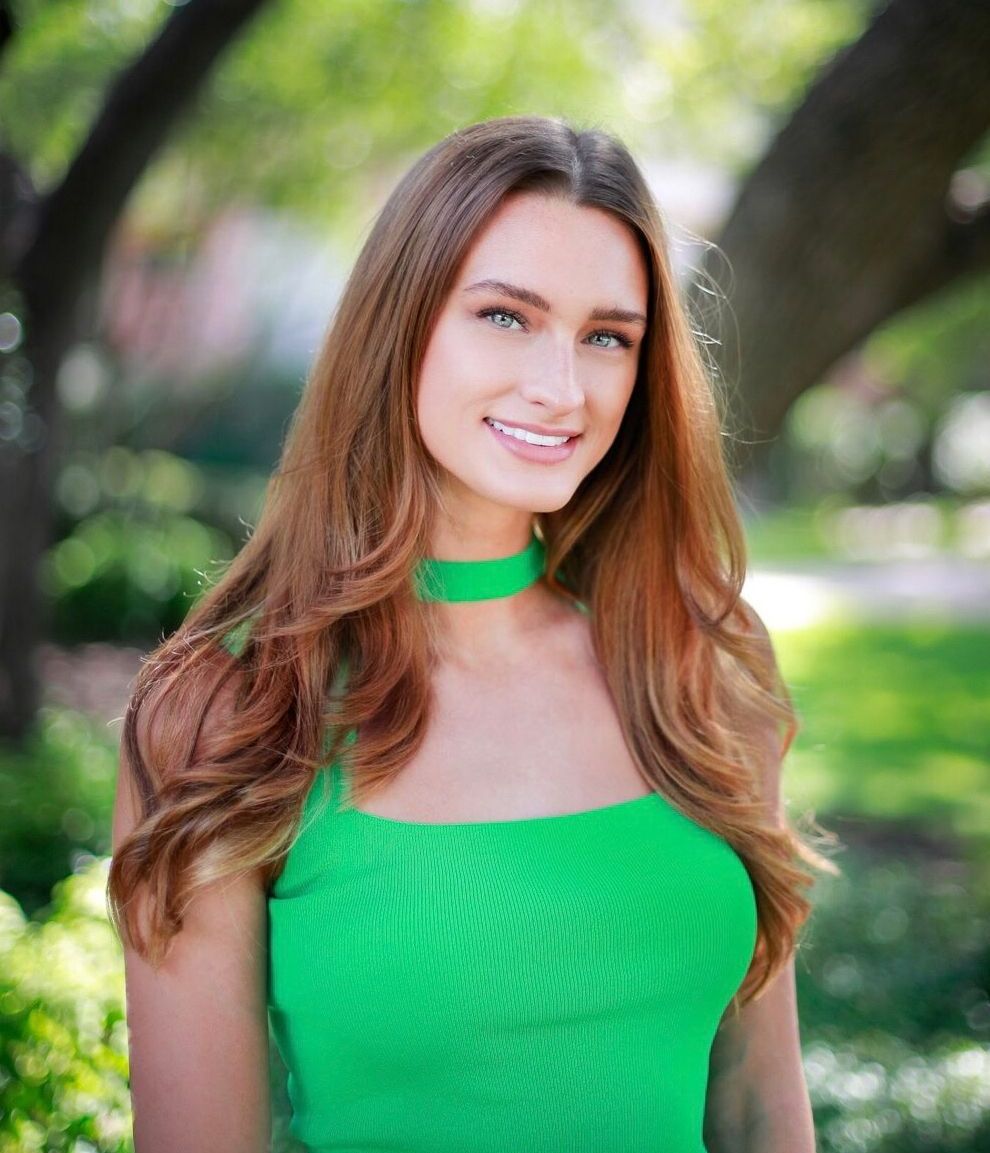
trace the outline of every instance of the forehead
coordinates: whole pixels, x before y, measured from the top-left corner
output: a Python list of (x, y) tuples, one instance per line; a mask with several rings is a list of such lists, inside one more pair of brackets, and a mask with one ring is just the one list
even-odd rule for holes
[(645, 309), (648, 291), (648, 274), (640, 245), (632, 229), (614, 215), (599, 208), (577, 205), (563, 198), (537, 193), (514, 193), (505, 198), (476, 237), (462, 263), (457, 280), (457, 287), (488, 277), (525, 285), (553, 299), (557, 296), (592, 295), (598, 301)]

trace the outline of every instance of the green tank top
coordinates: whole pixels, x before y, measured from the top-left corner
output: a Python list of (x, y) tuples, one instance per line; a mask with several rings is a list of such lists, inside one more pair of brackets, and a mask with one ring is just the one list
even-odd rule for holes
[[(318, 772), (305, 803), (297, 836), (269, 895), (268, 1006), (272, 1031), (288, 1072), (292, 1134), (314, 1153), (694, 1153), (705, 1153), (702, 1134), (710, 1051), (719, 1021), (747, 972), (756, 942), (756, 901), (747, 869), (728, 843), (684, 815), (657, 793), (589, 810), (533, 818), (434, 824), (402, 821), (340, 806), (350, 789), (346, 767), (338, 761)], [(448, 599), (470, 591), (469, 564), (484, 568), (486, 596), (529, 580), (516, 555), (478, 562), (429, 561), (431, 580), (454, 578), (428, 595)]]

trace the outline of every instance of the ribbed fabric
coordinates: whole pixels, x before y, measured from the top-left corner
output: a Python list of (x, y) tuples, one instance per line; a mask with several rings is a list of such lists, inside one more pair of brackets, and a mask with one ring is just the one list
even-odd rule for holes
[[(288, 1071), (292, 1135), (315, 1153), (706, 1153), (702, 1135), (710, 1050), (720, 1018), (748, 970), (757, 937), (755, 893), (743, 862), (727, 842), (685, 816), (658, 793), (566, 815), (495, 821), (434, 824), (407, 822), (341, 807), (350, 789), (345, 767), (334, 763), (318, 773), (305, 803), (298, 834), (269, 896), (268, 1007), (274, 1037)], [(477, 594), (527, 577), (516, 556), (473, 563), (475, 584), (444, 583), (445, 599), (481, 599)], [(238, 656), (251, 621), (229, 632), (223, 642)]]
[(406, 822), (339, 807), (349, 782), (339, 765), (320, 772), (307, 799), (301, 829), (269, 899), (269, 1009), (273, 1033), (287, 1068), (293, 1135), (317, 1153), (704, 1153), (702, 1131), (710, 1049), (719, 1020), (749, 967), (756, 939), (756, 903), (748, 872), (731, 847), (656, 794), (566, 815), (490, 822), (433, 824)]

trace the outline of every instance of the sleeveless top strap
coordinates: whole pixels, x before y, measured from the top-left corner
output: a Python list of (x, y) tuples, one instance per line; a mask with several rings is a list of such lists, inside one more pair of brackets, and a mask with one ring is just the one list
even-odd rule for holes
[[(307, 811), (315, 800), (325, 799), (335, 813), (348, 793), (349, 777), (340, 761), (325, 761), (317, 774), (306, 805)], [(225, 633), (221, 638), (221, 644), (236, 658), (240, 657), (254, 623), (260, 614), (256, 612)], [(340, 695), (346, 684), (348, 673), (348, 661), (342, 658), (331, 689), (332, 696)], [(323, 746), (324, 753), (328, 756), (333, 731), (328, 727), (324, 735)], [(352, 728), (345, 738), (345, 747), (353, 743), (357, 734)]]
[[(341, 758), (325, 760), (314, 781), (313, 791), (328, 792), (328, 805), (334, 813), (338, 812), (343, 802), (349, 798), (350, 786), (350, 776)], [(356, 740), (356, 730), (350, 729), (344, 739), (344, 750)], [(329, 726), (325, 733), (323, 746), (325, 755), (329, 755), (329, 748), (332, 738)]]

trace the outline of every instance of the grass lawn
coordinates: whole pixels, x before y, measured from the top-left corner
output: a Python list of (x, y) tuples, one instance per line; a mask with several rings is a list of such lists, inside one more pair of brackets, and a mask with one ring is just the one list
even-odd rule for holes
[(828, 624), (795, 631), (774, 630), (774, 644), (803, 726), (784, 763), (784, 790), (792, 817), (802, 807), (849, 817), (911, 822), (937, 836), (957, 837), (985, 855), (990, 847), (990, 628), (927, 624), (864, 627)]
[(792, 632), (776, 631), (772, 640), (803, 726), (786, 759), (787, 798), (830, 812), (941, 823), (960, 836), (990, 837), (990, 627), (925, 624), (869, 627), (827, 624)]

